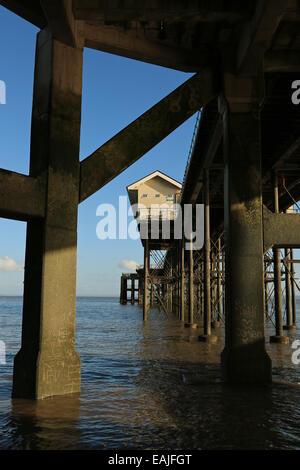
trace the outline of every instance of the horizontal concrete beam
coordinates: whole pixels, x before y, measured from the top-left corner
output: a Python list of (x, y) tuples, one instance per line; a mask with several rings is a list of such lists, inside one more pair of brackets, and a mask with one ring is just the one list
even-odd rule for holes
[(250, 21), (245, 24), (242, 30), (236, 53), (236, 73), (247, 73), (257, 71), (257, 67), (261, 62), (265, 53), (269, 48), (274, 34), (282, 17), (286, 11), (289, 3), (285, 0), (257, 0), (255, 12)]
[(126, 30), (120, 27), (114, 26), (99, 25), (97, 22), (87, 22), (83, 24), (85, 40), (84, 45), (90, 48), (157, 65), (175, 69), (187, 72), (196, 72), (209, 63), (210, 57), (208, 48), (198, 48), (196, 52), (176, 47), (172, 47), (161, 42), (153, 41), (145, 36), (143, 30)]
[(271, 212), (266, 206), (263, 206), (263, 228), (264, 250), (266, 252), (273, 247), (281, 247), (283, 248), (287, 247), (300, 248), (300, 214), (285, 214), (279, 213), (279, 214)]
[(217, 93), (213, 81), (213, 75), (211, 69), (206, 69), (195, 75), (147, 111), (92, 154), (81, 163), (80, 202), (85, 200), (118, 175), (155, 146), (196, 112), (201, 107), (215, 97)]
[(0, 217), (21, 220), (27, 220), (38, 217), (44, 217), (45, 213), (45, 187), (40, 179), (6, 170), (0, 169)]
[(199, 2), (199, 0), (174, 0), (170, 1), (156, 0), (137, 0), (133, 2), (132, 0), (122, 0), (122, 2), (114, 2), (110, 0), (103, 2), (103, 0), (73, 0), (73, 10), (76, 17), (83, 20), (93, 20), (110, 22), (131, 21), (142, 21), (146, 22), (163, 20), (169, 22), (175, 19), (188, 17), (192, 17), (196, 20), (205, 22), (222, 21), (241, 21), (247, 19), (249, 15), (247, 5), (235, 3), (235, 8), (231, 10), (229, 6), (225, 12), (222, 2)]

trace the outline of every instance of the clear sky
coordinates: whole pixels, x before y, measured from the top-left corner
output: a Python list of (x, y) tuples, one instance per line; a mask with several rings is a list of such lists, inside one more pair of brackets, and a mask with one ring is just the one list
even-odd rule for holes
[[(127, 262), (132, 261), (143, 264), (143, 254), (140, 241), (128, 240), (99, 240), (96, 236), (96, 227), (99, 219), (96, 215), (96, 210), (99, 204), (106, 203), (117, 205), (119, 196), (126, 195), (126, 186), (131, 183), (156, 170), (160, 170), (179, 181), (182, 180), (196, 118), (195, 115), (132, 166), (79, 206), (78, 245), (78, 262), (77, 291), (78, 295), (119, 295), (120, 276)], [(80, 159), (82, 160), (133, 120), (189, 78), (190, 74), (180, 72), (88, 49), (84, 50), (82, 117)], [(6, 105), (0, 105), (0, 167), (25, 174), (29, 172), (30, 132), (35, 47), (36, 35), (39, 29), (0, 6), (0, 79), (6, 83)], [(0, 295), (22, 295), (23, 286), (26, 223), (0, 219)]]

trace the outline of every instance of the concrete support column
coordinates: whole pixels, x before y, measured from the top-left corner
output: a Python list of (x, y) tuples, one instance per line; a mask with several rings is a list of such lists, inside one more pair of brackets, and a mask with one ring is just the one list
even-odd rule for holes
[(45, 30), (39, 33), (37, 37), (31, 139), (30, 176), (39, 175), (46, 187), (45, 210), (45, 218), (28, 221), (27, 228), (22, 335), (22, 346), (14, 360), (13, 397), (38, 399), (80, 391), (80, 375), (81, 361), (75, 349), (76, 276), (77, 240), (77, 208), (79, 200), (79, 180), (80, 176), (79, 153), (81, 110), (82, 66), (83, 51), (63, 44), (53, 39), (50, 33)]
[(138, 286), (138, 304), (139, 306), (143, 305), (143, 286), (142, 277), (139, 271)]
[(201, 317), (201, 279), (201, 262), (198, 262), (197, 271), (197, 305), (198, 317)]
[[(273, 254), (274, 278), (274, 292), (275, 314), (275, 327), (276, 335), (270, 337), (270, 342), (277, 343), (288, 343), (290, 339), (286, 336), (283, 336), (283, 322), (282, 301), (281, 278), (281, 271), (280, 248), (276, 247), (272, 249)], [(273, 176), (273, 188), (274, 208), (274, 212), (279, 214), (279, 205), (278, 182), (278, 176), (276, 171)]]
[(150, 259), (149, 240), (145, 238), (144, 255), (144, 288), (143, 309), (143, 321), (147, 321), (149, 317), (150, 305), (150, 300), (149, 281), (149, 277)]
[(152, 282), (150, 285), (150, 307), (153, 307), (154, 294), (154, 290)]
[(204, 262), (202, 258), (201, 261), (201, 325), (204, 324)]
[(265, 320), (269, 320), (270, 318), (270, 314), (269, 297), (269, 285), (268, 281), (265, 281)]
[(172, 296), (171, 302), (172, 306), (172, 311), (173, 311), (175, 315), (177, 315), (176, 296), (176, 283), (177, 267), (175, 263), (174, 250), (172, 250), (171, 254), (172, 274), (171, 297)]
[(188, 325), (191, 327), (197, 327), (197, 326), (194, 322), (194, 262), (193, 253), (194, 255), (192, 237), (190, 240), (190, 248), (188, 252), (189, 256), (188, 261), (189, 261), (188, 266)]
[(172, 257), (169, 269), (169, 281), (167, 284), (167, 295), (168, 311), (171, 312), (173, 311), (172, 298), (172, 282), (173, 272)]
[(211, 251), (211, 328), (215, 328), (216, 321), (217, 299), (217, 260), (216, 262), (217, 255), (214, 247)]
[(295, 275), (294, 258), (294, 254), (293, 249), (294, 248), (290, 249), (291, 270), (291, 287), (292, 307), (292, 321), (295, 328), (296, 328), (296, 322), (297, 324), (296, 315), (296, 302), (295, 283), (295, 279), (294, 281)]
[(199, 341), (214, 342), (214, 344), (217, 340), (217, 336), (211, 334), (211, 258), (210, 260), (211, 253), (210, 230), (210, 204), (209, 181), (209, 169), (204, 169), (204, 238), (204, 328), (203, 335), (199, 336)]
[(225, 280), (225, 254), (223, 250), (222, 252), (222, 257), (221, 268), (222, 286), (222, 306), (223, 318), (225, 318), (225, 303), (226, 299)]
[(185, 243), (184, 236), (180, 242), (179, 241), (180, 251), (180, 319), (183, 323), (185, 320)]
[(290, 249), (285, 248), (284, 252), (285, 254), (285, 290), (286, 312), (286, 325), (283, 326), (283, 329), (288, 330), (292, 330), (296, 328), (293, 324), (292, 314), (291, 283), (291, 273), (290, 271), (291, 267), (291, 263), (289, 263), (290, 259)]
[(269, 297), (268, 280), (267, 273), (268, 265), (268, 261), (264, 260), (264, 289), (265, 307), (265, 319), (269, 319)]
[(249, 102), (243, 103), (243, 99), (234, 97), (233, 103), (237, 104), (236, 112), (229, 102), (220, 103), (223, 112), (224, 132), (224, 219), (226, 262), (225, 282), (226, 286), (226, 311), (225, 347), (222, 353), (222, 365), (225, 380), (232, 383), (263, 383), (271, 381), (271, 362), (265, 350), (264, 311), (262, 222), (261, 150), (260, 123), (259, 109), (252, 101), (256, 83), (250, 79), (240, 80), (232, 77), (228, 93), (234, 95), (244, 89), (250, 93)]
[(216, 298), (217, 306), (217, 317), (213, 323), (212, 326), (215, 328), (220, 327), (221, 323), (222, 307), (222, 278), (220, 259), (221, 261), (221, 239), (219, 236), (217, 243), (216, 269), (216, 294), (217, 300)]
[(131, 279), (131, 304), (134, 304), (135, 300), (135, 279)]

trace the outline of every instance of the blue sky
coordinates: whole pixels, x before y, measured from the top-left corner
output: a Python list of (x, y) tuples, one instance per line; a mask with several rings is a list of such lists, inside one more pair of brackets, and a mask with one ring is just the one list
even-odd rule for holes
[[(84, 50), (82, 117), (80, 159), (82, 160), (142, 113), (189, 78), (190, 74), (180, 72), (88, 49)], [(132, 260), (142, 264), (143, 254), (140, 241), (126, 240), (99, 240), (96, 236), (96, 227), (99, 220), (96, 216), (96, 210), (99, 204), (110, 203), (117, 206), (119, 195), (125, 195), (127, 185), (158, 169), (179, 181), (182, 180), (196, 117), (195, 115), (132, 166), (79, 206), (78, 245), (78, 262), (77, 291), (78, 295), (118, 295), (120, 278), (123, 270), (119, 265), (122, 260)], [(0, 79), (6, 83), (6, 105), (0, 105), (0, 167), (25, 174), (29, 171), (30, 131), (35, 45), (36, 36), (38, 29), (0, 6)], [(0, 219), (0, 295), (22, 295), (23, 287), (23, 270), (25, 250), (25, 223)]]

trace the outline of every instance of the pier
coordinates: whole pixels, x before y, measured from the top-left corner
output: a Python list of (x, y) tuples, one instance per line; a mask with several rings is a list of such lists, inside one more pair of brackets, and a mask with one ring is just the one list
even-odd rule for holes
[[(272, 364), (265, 347), (265, 318), (274, 320), (274, 333), (270, 339), (274, 348), (289, 341), (289, 335), (296, 323), (295, 306), (296, 286), (294, 249), (300, 248), (300, 214), (294, 210), (300, 197), (300, 106), (298, 97), (300, 85), (300, 10), (297, 0), (225, 2), (173, 1), (145, 0), (102, 3), (73, 0), (31, 2), (5, 0), (1, 4), (41, 29), (37, 36), (32, 113), (30, 171), (29, 176), (4, 169), (0, 169), (0, 216), (27, 222), (22, 344), (14, 362), (13, 397), (37, 399), (80, 392), (81, 360), (75, 349), (77, 230), (78, 205), (91, 196), (141, 157), (192, 116), (199, 112), (195, 136), (183, 181), (178, 187), (179, 206), (203, 204), (204, 210), (204, 244), (200, 250), (185, 250), (185, 240), (162, 236), (162, 217), (158, 216), (158, 238), (142, 238), (144, 249), (144, 269), (140, 272), (143, 288), (143, 320), (148, 322), (151, 292), (166, 314), (173, 313), (189, 328), (204, 327), (198, 340), (213, 344), (217, 342), (216, 328), (225, 326), (225, 347), (222, 353), (223, 380), (232, 384), (264, 384), (272, 381)], [(83, 160), (79, 162), (83, 47), (91, 48), (195, 74), (183, 84)], [(282, 279), (285, 285), (285, 317), (283, 310)], [(130, 301), (135, 302), (135, 289), (133, 285)], [(151, 270), (151, 255), (158, 267)]]

